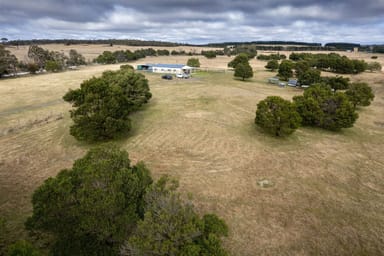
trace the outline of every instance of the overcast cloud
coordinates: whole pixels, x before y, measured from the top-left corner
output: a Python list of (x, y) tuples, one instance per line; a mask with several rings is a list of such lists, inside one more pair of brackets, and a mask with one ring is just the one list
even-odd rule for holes
[(286, 41), (327, 42), (384, 43), (384, 0), (322, 0), (211, 0), (172, 0), (166, 1), (156, 0), (16, 0), (0, 0), (0, 37), (5, 37), (11, 40), (24, 39), (108, 39), (112, 38), (125, 39), (159, 40), (186, 43), (200, 43), (238, 41), (278, 40)]

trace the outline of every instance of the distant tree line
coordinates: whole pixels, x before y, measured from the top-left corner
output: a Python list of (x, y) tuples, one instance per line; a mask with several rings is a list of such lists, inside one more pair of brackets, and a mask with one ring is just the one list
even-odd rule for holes
[(357, 74), (365, 71), (368, 67), (367, 63), (363, 60), (352, 60), (345, 56), (342, 56), (336, 53), (323, 54), (323, 53), (319, 54), (305, 53), (291, 53), (288, 59), (295, 61), (306, 61), (310, 67), (314, 67), (321, 70), (324, 70), (336, 73), (345, 74)]
[(86, 44), (99, 44), (118, 45), (141, 46), (164, 46), (168, 47), (175, 46), (184, 46), (189, 44), (185, 44), (168, 42), (149, 40), (143, 40), (121, 39), (97, 39), (93, 40), (61, 39), (33, 39), (31, 40), (10, 40), (4, 43), (11, 45), (25, 45), (38, 44), (36, 45), (43, 44), (63, 44), (67, 45)]
[(286, 59), (286, 55), (277, 53), (278, 54), (271, 54), (267, 55), (263, 54), (258, 55), (257, 58), (259, 60), (267, 60), (265, 61), (274, 60), (282, 60)]
[(211, 43), (203, 45), (201, 46), (216, 47), (224, 47), (228, 45), (238, 46), (239, 45), (291, 45), (310, 46), (321, 46), (321, 43), (310, 43), (304, 42), (286, 41), (253, 41), (249, 42), (233, 42), (215, 43)]
[(254, 58), (257, 54), (257, 50), (255, 46), (253, 45), (249, 45), (243, 44), (245, 45), (237, 45), (233, 47), (224, 46), (224, 54), (228, 56), (242, 54), (240, 53), (244, 53), (248, 55), (249, 59)]
[(353, 50), (355, 48), (360, 48), (361, 46), (360, 44), (350, 43), (334, 43), (330, 42), (332, 43), (326, 43), (324, 46), (324, 47), (329, 48), (334, 48), (336, 50)]

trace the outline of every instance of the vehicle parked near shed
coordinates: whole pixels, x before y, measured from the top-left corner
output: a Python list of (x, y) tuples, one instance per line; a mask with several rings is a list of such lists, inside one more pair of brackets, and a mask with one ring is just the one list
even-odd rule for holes
[(171, 80), (173, 79), (173, 76), (169, 74), (166, 74), (161, 76), (162, 79)]

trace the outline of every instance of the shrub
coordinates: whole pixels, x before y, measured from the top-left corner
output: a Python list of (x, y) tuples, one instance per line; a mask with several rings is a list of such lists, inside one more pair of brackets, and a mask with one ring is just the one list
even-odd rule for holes
[(269, 96), (264, 100), (260, 101), (257, 106), (256, 116), (255, 123), (265, 131), (275, 136), (286, 136), (292, 133), (300, 126), (301, 122), (301, 117), (297, 112), (295, 106), (289, 101), (282, 98), (278, 96)]
[(200, 67), (200, 63), (198, 58), (189, 58), (187, 62), (187, 65), (191, 67)]
[(349, 88), (346, 92), (346, 94), (348, 98), (355, 108), (357, 107), (355, 106), (369, 106), (373, 100), (374, 98), (374, 94), (371, 87), (369, 87), (367, 83), (352, 83)]

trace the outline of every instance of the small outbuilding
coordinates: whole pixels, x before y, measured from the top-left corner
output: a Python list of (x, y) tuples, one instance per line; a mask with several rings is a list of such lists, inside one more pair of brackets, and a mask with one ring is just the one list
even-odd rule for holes
[(269, 78), (268, 81), (269, 83), (274, 84), (279, 84), (280, 81), (278, 77), (271, 77), (273, 78)]
[(288, 84), (287, 82), (288, 86), (294, 87), (298, 86), (298, 80), (296, 79), (289, 79)]
[(189, 66), (181, 64), (142, 64), (144, 65), (139, 65), (137, 66), (137, 70), (141, 70), (150, 72), (159, 73), (179, 74), (185, 74), (189, 75), (192, 71), (193, 69), (194, 68)]

